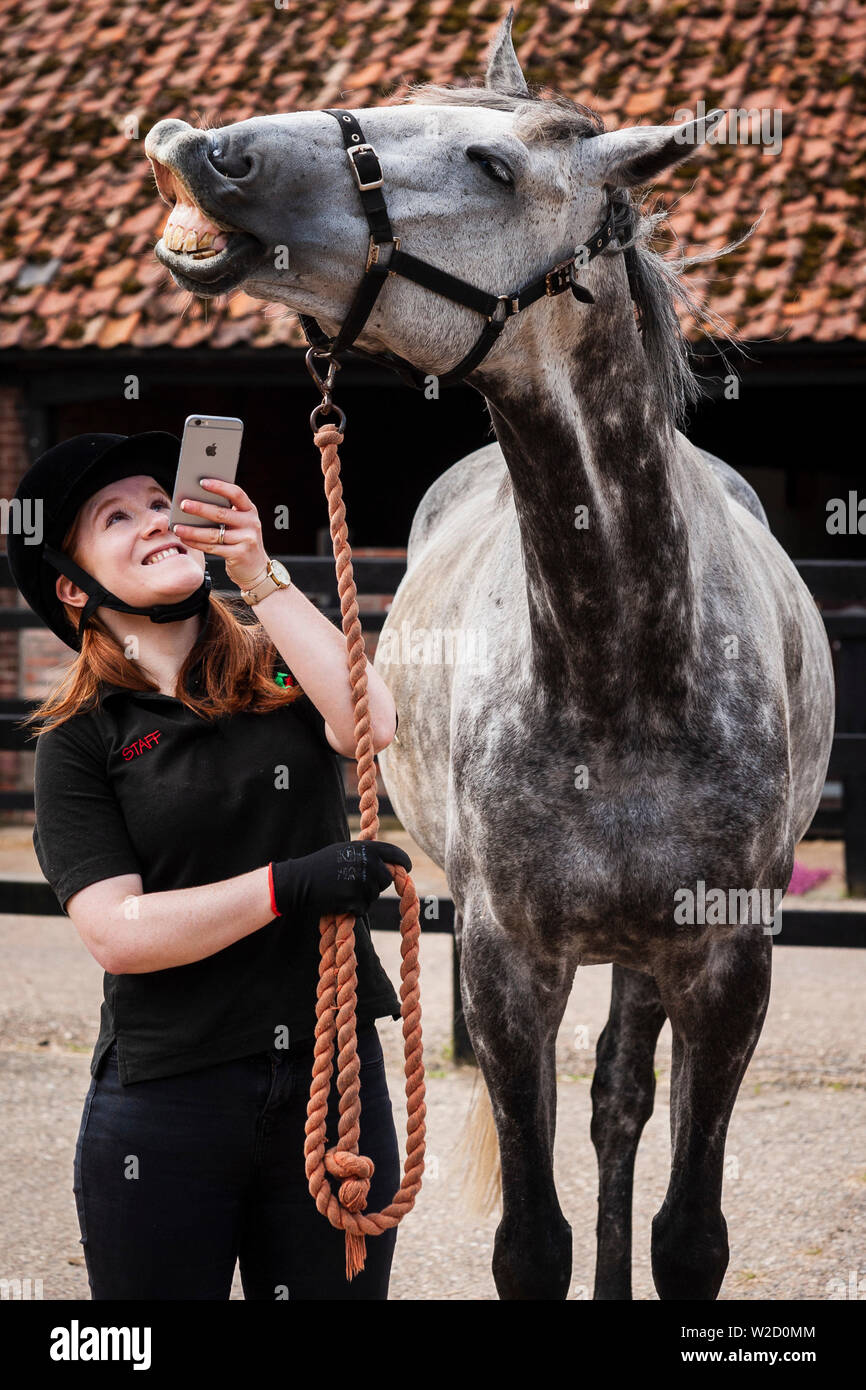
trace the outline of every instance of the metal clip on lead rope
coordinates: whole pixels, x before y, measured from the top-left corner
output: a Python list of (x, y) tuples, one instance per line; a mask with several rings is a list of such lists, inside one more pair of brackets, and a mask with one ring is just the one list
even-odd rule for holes
[[(314, 433), (320, 428), (318, 417), (321, 413), (329, 414), (336, 410), (340, 420), (337, 428), (340, 433), (344, 431), (346, 420), (344, 412), (334, 405), (331, 395), (335, 374), (341, 365), (329, 351), (310, 346), (305, 358), (308, 371), (321, 392), (323, 398), (321, 404), (315, 407), (310, 417), (310, 426)], [(329, 360), (327, 376), (323, 379), (316, 367), (313, 359), (318, 356)]]

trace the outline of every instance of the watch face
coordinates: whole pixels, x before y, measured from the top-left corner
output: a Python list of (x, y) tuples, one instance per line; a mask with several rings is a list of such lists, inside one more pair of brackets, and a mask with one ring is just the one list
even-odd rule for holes
[(273, 578), (278, 581), (285, 587), (291, 583), (289, 573), (285, 566), (278, 560), (271, 560), (271, 573)]

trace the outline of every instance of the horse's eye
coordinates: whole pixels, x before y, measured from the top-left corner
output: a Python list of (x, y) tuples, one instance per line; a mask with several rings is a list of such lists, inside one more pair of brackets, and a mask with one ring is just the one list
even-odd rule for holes
[(466, 152), (468, 158), (479, 165), (487, 176), (506, 187), (514, 187), (513, 172), (501, 157), (492, 155), (483, 149), (471, 146)]

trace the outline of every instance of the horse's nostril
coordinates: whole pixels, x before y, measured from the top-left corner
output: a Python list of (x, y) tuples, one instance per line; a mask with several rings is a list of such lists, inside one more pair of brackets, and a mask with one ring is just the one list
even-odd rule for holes
[(212, 165), (218, 173), (225, 177), (235, 180), (243, 179), (249, 174), (255, 162), (254, 156), (218, 141), (208, 146), (208, 157)]

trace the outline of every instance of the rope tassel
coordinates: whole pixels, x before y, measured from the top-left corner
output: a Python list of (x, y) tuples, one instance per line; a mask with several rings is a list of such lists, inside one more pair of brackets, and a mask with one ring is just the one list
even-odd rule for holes
[[(357, 975), (353, 915), (325, 916), (320, 919), (320, 956), (313, 1070), (305, 1133), (305, 1170), (311, 1195), (332, 1226), (345, 1231), (347, 1281), (364, 1270), (366, 1255), (365, 1235), (377, 1235), (397, 1225), (412, 1208), (421, 1186), (425, 1155), (426, 1116), (419, 980), (419, 900), (410, 876), (401, 865), (388, 865), (401, 901), (401, 1013), (403, 1024), (407, 1109), (407, 1142), (403, 1178), (389, 1205), (379, 1212), (365, 1212), (374, 1163), (358, 1151), (361, 1106), (356, 1031)], [(376, 768), (374, 761), (367, 695), (367, 662), (360, 622), (343, 506), (338, 447), (344, 436), (333, 423), (314, 430), (314, 440), (321, 453), (355, 717), (356, 756), (361, 816), (360, 839), (376, 839), (379, 829)], [(326, 1150), (326, 1124), (335, 1046), (339, 1047), (337, 1058), (337, 1084), (340, 1095), (337, 1145)], [(336, 1194), (331, 1186), (330, 1177), (340, 1180)]]

